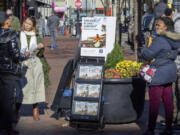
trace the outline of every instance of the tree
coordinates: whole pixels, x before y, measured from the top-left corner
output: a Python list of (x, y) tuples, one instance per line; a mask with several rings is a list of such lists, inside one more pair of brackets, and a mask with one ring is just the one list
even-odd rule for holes
[(143, 0), (143, 3), (145, 3), (147, 7), (147, 12), (151, 14), (153, 13), (154, 1), (152, 0)]
[(137, 39), (138, 33), (138, 0), (134, 0), (134, 46), (135, 54), (136, 62), (138, 59), (138, 43)]
[(121, 16), (123, 7), (125, 2), (125, 0), (123, 0), (121, 3), (121, 0), (117, 0), (117, 2), (116, 7), (117, 5), (116, 10), (116, 14), (117, 18), (116, 23), (116, 41), (119, 42), (120, 42), (120, 33), (121, 35), (120, 30)]
[(118, 30), (120, 30), (119, 26), (121, 17), (120, 19), (120, 0), (117, 0), (116, 9), (116, 14), (117, 18), (116, 23), (116, 40), (118, 43), (120, 39), (119, 38), (120, 31)]
[(101, 2), (105, 10), (105, 15), (108, 16), (109, 16), (109, 12), (110, 2), (109, 0), (104, 0), (104, 3), (103, 0), (101, 0)]

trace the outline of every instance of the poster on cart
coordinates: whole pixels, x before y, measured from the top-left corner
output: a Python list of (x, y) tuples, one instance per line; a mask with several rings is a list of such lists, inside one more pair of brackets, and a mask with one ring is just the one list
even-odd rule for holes
[(81, 56), (101, 57), (106, 57), (106, 56), (113, 48), (115, 41), (115, 37), (116, 21), (116, 17), (83, 17), (82, 20), (82, 24), (81, 49)]

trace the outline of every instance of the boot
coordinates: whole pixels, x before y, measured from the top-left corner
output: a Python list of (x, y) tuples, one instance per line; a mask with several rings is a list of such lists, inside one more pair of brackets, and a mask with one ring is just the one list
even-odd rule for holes
[(40, 120), (39, 115), (39, 111), (38, 107), (34, 107), (36, 108), (33, 108), (33, 119), (36, 120)]

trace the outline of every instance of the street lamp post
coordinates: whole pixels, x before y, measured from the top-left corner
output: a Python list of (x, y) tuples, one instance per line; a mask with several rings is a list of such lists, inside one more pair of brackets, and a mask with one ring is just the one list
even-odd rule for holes
[(138, 0), (138, 38), (139, 50), (142, 46), (142, 42), (141, 35), (141, 0)]
[(77, 23), (76, 30), (77, 34), (76, 37), (79, 38), (80, 38), (80, 19), (79, 21), (80, 10), (81, 9), (77, 8)]
[(119, 12), (118, 10), (119, 14), (119, 33), (120, 31), (119, 36), (119, 43), (121, 47), (122, 34), (122, 30), (121, 19), (121, 13), (120, 9), (121, 11), (120, 6), (120, 0), (119, 1), (119, 10), (118, 8)]
[(112, 16), (114, 16), (114, 8), (115, 0), (112, 0)]

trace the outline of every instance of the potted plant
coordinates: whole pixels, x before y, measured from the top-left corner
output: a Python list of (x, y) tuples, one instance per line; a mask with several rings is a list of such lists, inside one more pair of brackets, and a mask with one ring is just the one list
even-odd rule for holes
[(116, 43), (114, 47), (114, 48), (110, 54), (108, 54), (107, 59), (105, 64), (104, 83), (103, 95), (105, 98), (105, 102), (103, 108), (103, 113), (105, 117), (105, 123), (110, 124), (116, 123), (118, 124), (131, 122), (137, 120), (141, 115), (143, 110), (144, 104), (145, 91), (146, 83), (139, 77), (138, 76), (139, 71), (143, 63), (139, 63), (135, 61), (129, 60), (124, 60), (124, 56), (121, 48), (119, 44)]

